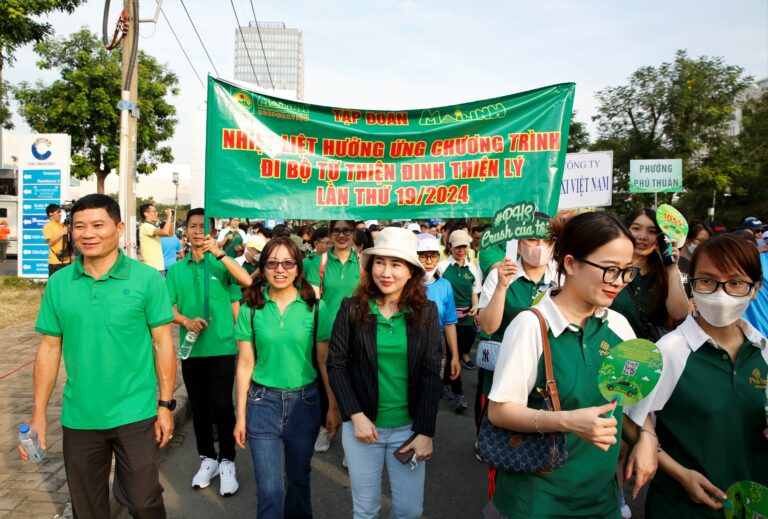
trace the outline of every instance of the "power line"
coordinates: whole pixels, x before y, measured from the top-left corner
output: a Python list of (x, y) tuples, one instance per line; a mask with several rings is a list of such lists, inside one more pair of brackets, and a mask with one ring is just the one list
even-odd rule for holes
[(163, 17), (168, 24), (171, 31), (173, 35), (180, 47), (185, 57), (192, 68), (198, 80), (203, 88), (204, 89), (206, 88), (205, 85), (185, 50), (177, 35), (164, 12), (161, 6), (161, 13)]
[(274, 91), (274, 84), (269, 67), (267, 57), (265, 50), (258, 23), (255, 13), (254, 5), (253, 4), (253, 0), (250, 0), (251, 9), (253, 14), (254, 22), (256, 26), (258, 37), (264, 58), (265, 63), (267, 72), (269, 77), (272, 88)]
[(184, 0), (181, 0), (181, 4), (184, 9), (198, 39), (201, 44), (210, 63), (214, 71), (218, 77), (221, 77), (214, 63), (209, 54), (205, 45), (202, 40), (196, 27), (184, 3)]
[(257, 86), (259, 86), (258, 75), (251, 59), (245, 39), (242, 30), (234, 5), (233, 0), (229, 0), (236, 19), (237, 25), (248, 59), (254, 74), (255, 79)]

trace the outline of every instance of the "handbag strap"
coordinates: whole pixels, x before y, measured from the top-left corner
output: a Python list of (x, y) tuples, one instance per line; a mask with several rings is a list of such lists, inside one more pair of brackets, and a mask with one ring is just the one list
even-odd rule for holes
[(546, 385), (546, 391), (552, 402), (554, 411), (560, 411), (561, 409), (557, 384), (554, 374), (551, 351), (546, 322), (540, 311), (534, 307), (529, 308), (538, 318), (540, 326), (542, 340), (544, 361), (545, 365)]

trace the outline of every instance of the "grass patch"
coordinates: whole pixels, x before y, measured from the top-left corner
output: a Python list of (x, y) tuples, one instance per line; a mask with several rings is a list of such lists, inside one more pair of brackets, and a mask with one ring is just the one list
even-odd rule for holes
[(0, 326), (0, 330), (21, 323), (26, 323), (35, 319), (37, 314), (44, 290), (46, 284), (29, 279), (12, 276), (0, 276)]

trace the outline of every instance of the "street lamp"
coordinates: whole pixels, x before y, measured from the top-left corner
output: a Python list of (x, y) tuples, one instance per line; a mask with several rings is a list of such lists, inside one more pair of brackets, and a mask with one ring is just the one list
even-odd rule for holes
[(178, 220), (178, 194), (179, 180), (179, 176), (178, 172), (172, 172), (172, 182), (175, 186), (175, 196), (174, 219), (174, 228), (177, 218)]

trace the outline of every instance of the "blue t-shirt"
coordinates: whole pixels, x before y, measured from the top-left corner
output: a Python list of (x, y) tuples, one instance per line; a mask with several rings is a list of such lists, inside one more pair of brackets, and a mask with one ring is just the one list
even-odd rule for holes
[(441, 278), (425, 285), (428, 299), (436, 303), (438, 309), (440, 324), (440, 330), (443, 331), (445, 324), (456, 324), (458, 320), (452, 286), (445, 278)]
[(763, 335), (768, 337), (768, 287), (766, 286), (768, 283), (768, 253), (761, 253), (760, 257), (762, 269), (762, 286), (757, 295), (748, 308), (743, 317)]
[(173, 235), (168, 237), (160, 237), (164, 263), (164, 269), (168, 269), (177, 262), (177, 252), (182, 250), (183, 247), (180, 240), (176, 235)]

